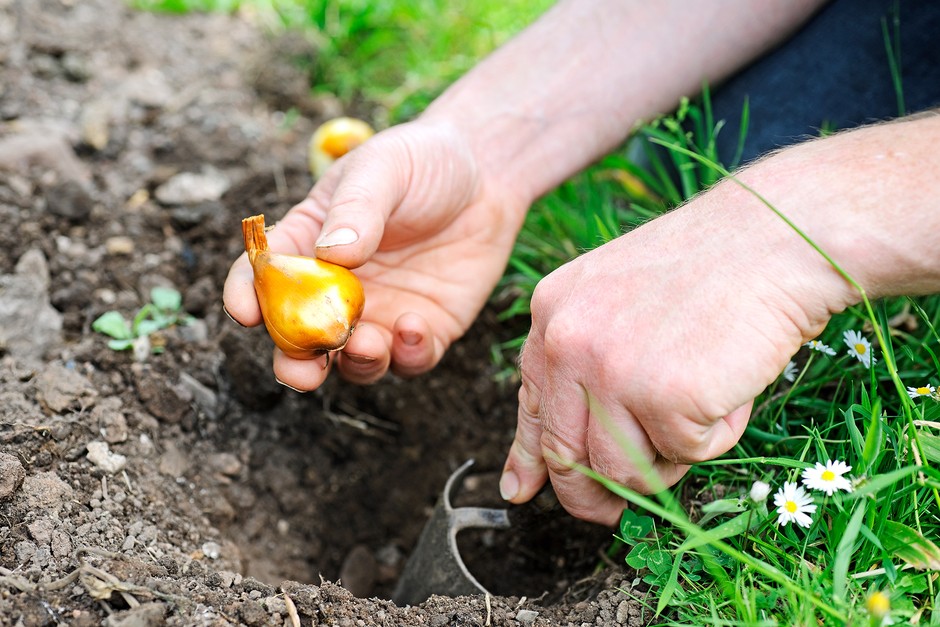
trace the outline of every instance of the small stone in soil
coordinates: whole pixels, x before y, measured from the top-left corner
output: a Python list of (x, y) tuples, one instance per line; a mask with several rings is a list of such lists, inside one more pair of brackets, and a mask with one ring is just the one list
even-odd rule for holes
[(226, 176), (213, 168), (206, 168), (200, 173), (184, 172), (174, 176), (155, 190), (155, 197), (163, 205), (182, 205), (203, 203), (213, 201), (218, 201), (229, 187), (230, 183)]
[(62, 315), (51, 306), (49, 291), (48, 267), (42, 252), (36, 248), (23, 254), (17, 265), (16, 274), (0, 276), (0, 348), (17, 358), (27, 361), (39, 360), (47, 349), (61, 341), (62, 325)]
[(356, 545), (347, 555), (340, 569), (340, 581), (344, 587), (357, 597), (364, 598), (369, 596), (374, 585), (377, 565), (376, 561), (370, 549), (363, 545)]
[(34, 512), (60, 512), (64, 504), (71, 501), (73, 497), (73, 489), (58, 477), (55, 472), (49, 471), (28, 476), (23, 480), (22, 493), (26, 507)]
[(87, 219), (93, 209), (94, 201), (84, 185), (74, 180), (67, 180), (50, 185), (45, 191), (48, 212), (78, 222)]
[(106, 442), (98, 441), (93, 441), (86, 444), (87, 452), (87, 458), (100, 469), (110, 474), (118, 473), (125, 467), (127, 460), (125, 456), (110, 451), (109, 446)]
[(162, 474), (174, 479), (184, 476), (189, 467), (189, 461), (184, 452), (171, 442), (165, 443), (165, 451), (161, 456), (159, 462), (159, 469)]
[(25, 471), (21, 463), (15, 456), (5, 453), (0, 453), (0, 500), (4, 500), (13, 496), (23, 483), (25, 476)]
[(70, 369), (59, 363), (52, 363), (47, 366), (35, 381), (37, 396), (45, 407), (55, 413), (62, 413), (67, 409), (90, 406), (98, 394), (85, 377), (74, 370)]
[(209, 559), (215, 560), (219, 558), (221, 553), (221, 548), (219, 544), (215, 542), (206, 542), (201, 546), (201, 550), (204, 555)]

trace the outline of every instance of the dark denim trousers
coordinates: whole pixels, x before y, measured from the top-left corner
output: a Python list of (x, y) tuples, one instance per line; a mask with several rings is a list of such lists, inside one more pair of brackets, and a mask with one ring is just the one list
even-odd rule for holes
[(899, 106), (885, 43), (883, 21), (894, 46), (900, 46), (900, 71), (904, 104), (907, 114), (940, 105), (940, 3), (936, 0), (836, 0), (821, 10), (794, 36), (725, 83), (712, 89), (712, 101), (716, 120), (723, 119), (727, 122), (718, 137), (719, 158), (728, 165), (735, 154), (742, 107), (746, 97), (750, 108), (750, 120), (743, 156), (745, 162), (770, 150), (819, 134), (821, 128), (841, 129), (899, 116)]

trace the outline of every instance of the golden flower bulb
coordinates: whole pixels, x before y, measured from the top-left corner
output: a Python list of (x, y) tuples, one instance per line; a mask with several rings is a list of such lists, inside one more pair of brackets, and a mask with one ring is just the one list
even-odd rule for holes
[(243, 219), (242, 226), (246, 250), (254, 272), (254, 285), (266, 327), (275, 344), (288, 356), (297, 359), (313, 359), (329, 352), (342, 349), (346, 344), (362, 314), (364, 306), (364, 290), (358, 278), (347, 268), (315, 258), (271, 252), (268, 248), (263, 214)]
[(358, 119), (347, 117), (337, 117), (321, 124), (314, 133), (308, 147), (308, 157), (310, 170), (315, 178), (319, 179), (332, 163), (370, 138), (375, 132), (368, 123)]

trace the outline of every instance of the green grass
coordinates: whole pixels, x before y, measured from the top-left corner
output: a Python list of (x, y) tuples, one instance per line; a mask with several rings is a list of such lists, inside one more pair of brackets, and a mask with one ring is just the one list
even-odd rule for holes
[[(691, 490), (703, 501), (724, 494), (707, 508), (720, 513), (699, 526), (688, 525), (691, 512), (620, 492), (638, 508), (664, 519), (654, 539), (680, 565), (666, 577), (646, 567), (641, 573), (647, 582), (673, 594), (656, 608), (670, 621), (698, 624), (815, 624), (815, 616), (824, 624), (868, 624), (864, 601), (876, 589), (891, 595), (894, 618), (906, 620), (917, 614), (926, 625), (934, 622), (935, 584), (930, 572), (940, 568), (940, 551), (930, 538), (937, 538), (938, 473), (932, 466), (940, 461), (937, 448), (940, 404), (930, 396), (913, 401), (895, 386), (897, 377), (913, 388), (939, 379), (934, 350), (938, 339), (934, 331), (940, 311), (935, 297), (911, 307), (923, 316), (917, 333), (900, 332), (887, 324), (891, 312), (903, 308), (904, 300), (886, 301), (875, 306), (875, 321), (882, 336), (893, 338), (871, 371), (846, 356), (840, 333), (845, 328), (860, 329), (870, 319), (860, 309), (836, 317), (822, 338), (840, 353), (832, 358), (805, 348), (799, 357), (801, 371), (794, 385), (781, 380), (759, 397), (749, 431), (735, 449), (724, 458), (695, 466), (684, 484), (663, 494), (663, 503), (673, 503), (672, 495)], [(759, 479), (778, 487), (785, 481), (798, 481), (800, 467), (836, 458), (850, 464), (856, 484), (854, 492), (815, 497), (818, 509), (809, 529), (777, 526), (775, 514), (745, 498), (752, 482)], [(708, 578), (690, 578), (707, 558), (715, 560)], [(897, 369), (890, 366), (892, 352), (897, 359)]]

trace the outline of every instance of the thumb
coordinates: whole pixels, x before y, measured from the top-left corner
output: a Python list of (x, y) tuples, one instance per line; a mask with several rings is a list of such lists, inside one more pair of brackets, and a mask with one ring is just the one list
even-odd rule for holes
[(521, 371), (522, 383), (519, 393), (519, 403), (516, 433), (508, 454), (499, 486), (502, 498), (510, 502), (521, 503), (530, 500), (546, 482), (548, 475), (546, 464), (542, 454), (542, 427), (539, 414), (541, 395), (539, 386), (543, 369), (541, 365), (542, 361), (541, 342), (533, 328), (526, 342), (523, 354)]
[[(409, 176), (402, 164), (411, 163), (403, 144), (396, 141), (386, 141), (379, 135), (360, 146), (336, 163), (334, 169), (339, 168), (333, 192), (326, 203), (327, 210), (316, 246), (316, 257), (351, 268), (361, 266), (376, 252), (383, 237), (386, 222), (394, 209), (400, 205), (404, 197)], [(315, 187), (311, 195), (316, 197), (318, 191)]]

